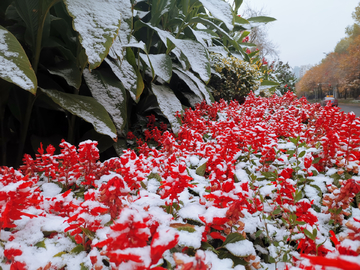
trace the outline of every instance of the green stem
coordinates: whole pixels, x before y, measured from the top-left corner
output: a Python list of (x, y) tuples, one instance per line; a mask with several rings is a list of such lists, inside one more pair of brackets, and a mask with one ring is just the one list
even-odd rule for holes
[(0, 116), (0, 119), (2, 119), (0, 126), (1, 130), (1, 140), (2, 144), (1, 147), (2, 151), (1, 156), (2, 156), (1, 161), (3, 165), (5, 165), (7, 164), (6, 155), (6, 144), (5, 140), (4, 123), (4, 117), (2, 116)]
[(27, 107), (25, 114), (25, 116), (21, 124), (21, 132), (19, 145), (17, 159), (16, 163), (16, 167), (18, 167), (21, 163), (22, 158), (28, 129), (31, 116), (31, 114), (34, 102), (35, 102), (36, 97), (29, 93), (29, 95)]

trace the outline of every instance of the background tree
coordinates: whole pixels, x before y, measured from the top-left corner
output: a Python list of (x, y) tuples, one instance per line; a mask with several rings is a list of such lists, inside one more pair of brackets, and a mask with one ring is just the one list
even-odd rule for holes
[(360, 22), (360, 3), (355, 9), (352, 16), (355, 21), (353, 25), (347, 27), (345, 32), (346, 36), (338, 42), (333, 52), (329, 53), (317, 66), (307, 72), (301, 79), (297, 86), (298, 95), (306, 95), (310, 97), (316, 97), (320, 98), (318, 94), (325, 93), (331, 93), (335, 87), (340, 98), (358, 98), (360, 94)]

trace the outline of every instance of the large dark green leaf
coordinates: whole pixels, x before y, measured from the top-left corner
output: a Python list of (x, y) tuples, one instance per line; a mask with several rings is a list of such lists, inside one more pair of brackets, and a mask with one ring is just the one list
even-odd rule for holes
[(78, 95), (61, 92), (56, 90), (44, 89), (40, 88), (44, 93), (50, 97), (53, 101), (66, 110), (92, 124), (97, 132), (101, 134), (108, 135), (115, 141), (117, 140), (116, 129), (109, 115), (103, 106), (99, 103), (92, 97)]
[[(213, 100), (212, 101), (212, 97), (207, 89), (205, 84), (198, 78), (192, 73), (189, 71), (184, 70), (180, 68), (177, 67), (173, 69), (179, 77), (181, 79), (188, 85), (191, 91), (192, 91), (199, 96), (205, 99), (205, 101), (209, 104), (211, 104)], [(195, 83), (196, 87), (193, 86)], [(199, 92), (200, 90), (201, 94)]]
[(180, 125), (177, 118), (175, 116), (177, 112), (182, 112), (182, 106), (180, 102), (177, 98), (173, 91), (168, 87), (164, 85), (157, 85), (153, 83), (152, 84), (152, 90), (156, 97), (161, 111), (166, 116), (170, 123), (173, 131), (174, 133), (178, 133), (179, 129), (180, 129)]
[[(33, 61), (34, 68), (36, 69), (38, 62), (43, 41), (43, 37), (47, 37), (49, 34), (50, 28), (50, 18), (48, 13), (51, 7), (55, 4), (61, 0), (15, 0), (14, 3), (16, 9), (19, 15), (25, 23), (26, 27), (26, 35), (25, 37), (27, 41), (31, 46), (34, 60)], [(47, 18), (47, 26), (44, 25)]]
[(200, 17), (195, 17), (190, 20), (190, 23), (200, 23), (204, 25), (208, 26), (213, 29), (216, 30), (217, 33), (222, 36), (223, 40), (224, 39), (232, 45), (233, 45), (236, 50), (240, 50), (240, 48), (237, 42), (230, 36), (228, 32), (227, 32), (211, 21), (209, 19)]
[(117, 60), (118, 59), (112, 60), (106, 58), (105, 60), (119, 80), (121, 81), (124, 87), (127, 91), (129, 91), (131, 98), (135, 101), (137, 100), (136, 95), (137, 97), (137, 74), (135, 70), (129, 63), (125, 58), (121, 61)]
[(184, 39), (178, 39), (174, 37), (171, 33), (160, 29), (149, 24), (145, 24), (156, 32), (166, 47), (170, 46), (175, 45), (175, 47), (172, 51), (177, 57), (180, 62), (182, 62), (183, 67), (185, 70), (186, 63), (184, 65), (184, 56), (187, 62), (191, 65), (192, 70), (199, 74), (200, 78), (207, 83), (210, 80), (211, 72), (208, 52), (203, 45), (198, 42), (194, 40)]
[(169, 83), (172, 75), (172, 63), (171, 59), (168, 55), (164, 54), (148, 54), (148, 55), (140, 53), (141, 54), (139, 54), (141, 58), (148, 66), (149, 67), (154, 69), (154, 73), (158, 76), (165, 81)]
[(17, 85), (23, 89), (30, 92), (34, 94), (36, 93), (37, 85), (37, 79), (34, 71), (26, 54), (24, 50), (20, 44), (14, 36), (7, 30), (4, 27), (0, 26), (0, 78), (4, 79), (4, 80)]
[(57, 63), (53, 66), (47, 68), (50, 74), (56, 75), (61, 77), (64, 78), (69, 85), (77, 89), (79, 89), (81, 84), (82, 79), (82, 75), (81, 71), (76, 64), (76, 60), (74, 56), (73, 61), (69, 60), (65, 60), (61, 62)]
[(222, 21), (230, 31), (233, 30), (232, 20), (233, 16), (232, 11), (230, 4), (224, 1), (220, 0), (199, 0), (204, 6), (211, 14), (214, 17)]
[(150, 2), (152, 3), (151, 11), (151, 16), (150, 23), (153, 25), (158, 25), (159, 21), (160, 22), (162, 15), (170, 11), (173, 6), (175, 2), (175, 0), (154, 0)]
[(138, 102), (141, 94), (142, 94), (143, 91), (145, 86), (144, 83), (139, 67), (137, 65), (135, 55), (133, 51), (130, 47), (127, 47), (126, 50), (126, 58), (129, 63), (134, 69), (136, 73), (137, 85), (135, 99), (136, 97), (135, 101)]
[(73, 18), (74, 29), (80, 34), (80, 41), (86, 52), (91, 69), (98, 67), (107, 55), (111, 46), (119, 31), (122, 7), (125, 3), (131, 0), (111, 0), (107, 1), (87, 0), (85, 4), (83, 0), (64, 0), (69, 13)]
[(127, 115), (127, 107), (126, 92), (121, 82), (117, 78), (110, 70), (106, 69), (99, 69), (91, 71), (84, 70), (84, 77), (86, 82), (91, 92), (93, 97), (103, 106), (110, 115), (117, 129), (118, 133), (123, 133), (123, 130), (126, 123)]

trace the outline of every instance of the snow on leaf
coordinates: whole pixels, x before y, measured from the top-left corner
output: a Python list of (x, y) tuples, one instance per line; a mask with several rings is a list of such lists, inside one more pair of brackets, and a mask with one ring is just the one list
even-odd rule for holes
[[(205, 84), (192, 73), (189, 71), (185, 71), (181, 69), (175, 67), (174, 71), (190, 88), (194, 93), (201, 97), (204, 97), (206, 102), (210, 105), (212, 102), (212, 98), (209, 93), (207, 89)], [(200, 96), (198, 91), (199, 89), (202, 95), (201, 94)], [(197, 87), (193, 87), (194, 83), (195, 83)]]
[(135, 101), (136, 101), (137, 81), (137, 77), (136, 72), (134, 69), (126, 59), (124, 59), (120, 62), (119, 60), (111, 60), (107, 58), (105, 58), (105, 62), (109, 65), (112, 70), (117, 77), (122, 83), (125, 89), (129, 91), (131, 98)]
[(164, 45), (168, 47), (168, 40), (170, 40), (172, 44), (176, 46), (172, 51), (176, 56), (181, 63), (184, 69), (187, 69), (187, 62), (189, 63), (193, 71), (199, 74), (200, 78), (205, 82), (207, 82), (210, 80), (211, 72), (209, 57), (208, 51), (206, 50), (204, 46), (197, 41), (193, 40), (183, 39), (178, 39), (173, 36), (168, 32), (160, 29), (149, 24), (145, 24), (149, 27), (156, 31), (162, 41)]
[(83, 0), (64, 0), (68, 11), (73, 18), (74, 29), (80, 34), (80, 41), (86, 52), (91, 70), (99, 66), (108, 53), (111, 46), (119, 31), (122, 8), (120, 7), (130, 0), (110, 0), (106, 1), (88, 0), (85, 5)]
[(115, 142), (117, 140), (116, 129), (110, 117), (104, 107), (100, 104), (92, 97), (70, 94), (62, 92), (55, 90), (44, 89), (40, 88), (44, 93), (50, 97), (53, 101), (66, 110), (92, 124), (94, 128), (98, 133), (110, 136)]
[(149, 67), (154, 69), (155, 74), (159, 76), (160, 78), (169, 83), (172, 75), (172, 62), (169, 56), (165, 54), (148, 54), (148, 55), (140, 53), (141, 54), (139, 54), (141, 58)]
[(176, 96), (171, 89), (166, 86), (162, 85), (156, 85), (152, 83), (152, 89), (156, 97), (159, 104), (160, 109), (167, 118), (169, 121), (174, 132), (174, 133), (178, 133), (179, 129), (180, 129), (180, 125), (177, 118), (175, 117), (176, 112), (181, 112), (182, 110), (182, 106), (180, 102), (177, 98)]
[(17, 85), (23, 89), (35, 94), (37, 87), (37, 79), (34, 71), (29, 61), (25, 52), (20, 44), (15, 37), (7, 30), (4, 27), (0, 26), (0, 78), (4, 79), (4, 80)]
[(204, 6), (210, 12), (212, 16), (224, 22), (227, 28), (231, 31), (233, 30), (232, 19), (233, 17), (231, 8), (230, 4), (224, 1), (218, 0), (199, 0)]
[(207, 50), (199, 42), (192, 40), (187, 40), (175, 39), (173, 42), (182, 52), (187, 58), (193, 70), (198, 73), (200, 77), (204, 82), (208, 82), (210, 80), (211, 72), (209, 57)]
[(94, 70), (91, 72), (87, 70), (84, 70), (84, 77), (87, 84), (91, 92), (93, 97), (102, 105), (111, 116), (116, 127), (118, 132), (121, 133), (124, 127), (126, 119), (126, 93), (124, 88), (120, 81), (110, 72), (106, 70)]

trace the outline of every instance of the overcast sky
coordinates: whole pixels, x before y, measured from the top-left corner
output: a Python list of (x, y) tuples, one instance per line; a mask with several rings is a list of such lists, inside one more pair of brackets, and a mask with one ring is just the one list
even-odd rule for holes
[(345, 27), (354, 23), (351, 15), (360, 0), (257, 0), (244, 0), (243, 4), (238, 13), (242, 15), (242, 11), (247, 5), (256, 10), (263, 9), (268, 15), (277, 19), (277, 21), (268, 24), (268, 36), (271, 41), (278, 45), (280, 59), (284, 62), (288, 62), (292, 67), (310, 64), (315, 66), (325, 57), (325, 53), (333, 52), (337, 42), (346, 36), (345, 31)]

